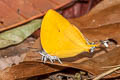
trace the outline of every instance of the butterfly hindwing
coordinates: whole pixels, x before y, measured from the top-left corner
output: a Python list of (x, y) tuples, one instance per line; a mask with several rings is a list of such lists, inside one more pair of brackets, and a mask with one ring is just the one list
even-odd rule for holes
[(60, 57), (61, 58), (71, 57), (76, 55), (82, 52), (87, 51), (90, 49), (90, 46), (88, 46), (88, 43), (82, 34), (74, 25), (70, 24), (70, 22), (58, 13), (53, 10), (49, 10), (44, 17), (43, 22), (42, 20), (41, 31), (41, 35), (40, 33), (41, 39), (41, 43), (43, 48), (48, 54)]

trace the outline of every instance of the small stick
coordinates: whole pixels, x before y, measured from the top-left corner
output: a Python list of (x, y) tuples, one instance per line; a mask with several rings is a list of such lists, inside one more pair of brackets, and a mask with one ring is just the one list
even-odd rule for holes
[(119, 67), (114, 67), (116, 68), (110, 69), (110, 70), (103, 73), (94, 78), (93, 80), (99, 80), (104, 77), (120, 69), (120, 65)]
[(119, 65), (111, 66), (101, 67), (104, 68), (111, 68), (120, 67), (120, 63)]
[(37, 49), (39, 48), (28, 47), (30, 49)]

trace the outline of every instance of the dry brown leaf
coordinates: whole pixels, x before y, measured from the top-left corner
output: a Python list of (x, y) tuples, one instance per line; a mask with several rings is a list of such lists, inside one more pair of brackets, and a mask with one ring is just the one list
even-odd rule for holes
[[(117, 62), (119, 58), (117, 57), (116, 59), (116, 56), (119, 56), (119, 52), (120, 52), (118, 48), (115, 48), (115, 46), (111, 47), (113, 48), (109, 48), (107, 54), (104, 49), (100, 50), (96, 50), (94, 54), (90, 55), (92, 54), (87, 53), (83, 53), (75, 57), (67, 59), (63, 59), (63, 65), (62, 65), (58, 63), (53, 64), (56, 65), (67, 67), (70, 67), (84, 70), (89, 72), (95, 75), (97, 75), (107, 70), (101, 70), (100, 67), (103, 66), (101, 67), (108, 66), (112, 66), (116, 64), (120, 64), (118, 63), (120, 62), (116, 63), (116, 60)], [(118, 44), (120, 40), (119, 38), (119, 34), (120, 30), (119, 27), (120, 25), (118, 24), (113, 24), (111, 25), (105, 25), (107, 26), (91, 29), (83, 29), (82, 31), (84, 35), (85, 33), (85, 37), (86, 36), (92, 41), (104, 40), (108, 38), (112, 38), (118, 42)], [(25, 61), (39, 61), (38, 59), (41, 57), (40, 54), (36, 53), (31, 53), (27, 55), (25, 59)], [(38, 47), (38, 43), (39, 45), (40, 43), (40, 41), (36, 41), (35, 48), (40, 47), (40, 45)], [(111, 59), (112, 58), (115, 60), (110, 61)], [(96, 66), (91, 66), (91, 65), (95, 65)], [(117, 52), (113, 52), (115, 51), (117, 50)], [(100, 63), (101, 61), (103, 64)], [(111, 57), (110, 59), (108, 58)], [(113, 75), (116, 76), (118, 75)], [(100, 64), (98, 64), (99, 62)], [(109, 77), (111, 77), (110, 75)], [(113, 49), (114, 48), (116, 49)], [(112, 49), (114, 50), (111, 50)], [(115, 54), (117, 55), (114, 55)], [(108, 63), (109, 62), (111, 63)], [(84, 63), (86, 64), (83, 64)], [(95, 69), (97, 70), (94, 70)]]
[(41, 0), (13, 0), (15, 1), (11, 0), (1, 0), (0, 3), (1, 12), (0, 15), (0, 32), (5, 30), (12, 29), (10, 28), (16, 27), (23, 24), (28, 22), (34, 19), (42, 17), (46, 12), (49, 9), (55, 9), (55, 10), (60, 8), (74, 1), (72, 0), (58, 0), (60, 1), (56, 0), (43, 0), (45, 1)]
[(93, 28), (83, 29), (81, 30), (86, 37), (91, 41), (95, 41), (104, 40), (111, 38), (117, 41), (119, 45), (120, 43), (120, 37), (119, 39), (120, 35), (120, 23), (115, 23), (117, 24), (112, 24), (101, 26), (103, 27)]
[(25, 53), (29, 51), (29, 46), (30, 46), (34, 43), (30, 43), (34, 41), (34, 39), (33, 38), (29, 38), (22, 43), (18, 45), (16, 45), (3, 49), (0, 50), (0, 70), (2, 70), (8, 67), (10, 67), (14, 64), (16, 64), (16, 65), (20, 63), (18, 62), (22, 62), (26, 54)]
[[(79, 69), (86, 71), (96, 76), (108, 70), (109, 70), (109, 68), (103, 69), (103, 67), (115, 66), (116, 65), (120, 64), (120, 47), (113, 46), (107, 49), (104, 48), (98, 49), (92, 54), (86, 53), (82, 53), (79, 55), (71, 58), (63, 59), (62, 58), (63, 64), (55, 63), (46, 62), (45, 64), (39, 59), (41, 59), (41, 55), (38, 53), (33, 51), (36, 49), (32, 49), (29, 51), (24, 59), (24, 62), (18, 65), (14, 65), (14, 66), (1, 71), (0, 78), (3, 80), (11, 79), (12, 80), (22, 78), (29, 77), (46, 74), (62, 70), (68, 67)], [(119, 36), (120, 30), (119, 26), (120, 27), (119, 21), (120, 21), (119, 15), (120, 11), (118, 7), (120, 7), (119, 5), (114, 4), (114, 6), (110, 6), (103, 9), (97, 10), (100, 12), (98, 13), (93, 14), (89, 15), (91, 16), (78, 18), (71, 20), (71, 21), (80, 28), (82, 28), (82, 29), (81, 30), (86, 37), (91, 41), (106, 40), (104, 39), (112, 38), (118, 42), (119, 43), (120, 41)], [(38, 38), (33, 46), (33, 48), (38, 48), (40, 51), (41, 49), (40, 39)], [(105, 77), (108, 78), (120, 76), (120, 74), (114, 73)], [(84, 27), (86, 28), (83, 29), (83, 27)], [(6, 77), (4, 76), (9, 75)], [(100, 25), (101, 27), (98, 26)], [(92, 24), (91, 22), (92, 20)], [(94, 10), (93, 11), (94, 13)], [(83, 20), (80, 20), (81, 19)], [(22, 74), (19, 74), (20, 73)]]
[(27, 61), (29, 62), (24, 62), (18, 65), (16, 65), (10, 68), (8, 68), (3, 71), (2, 70), (0, 76), (1, 80), (13, 80), (23, 78), (35, 76), (40, 75), (46, 74), (52, 72), (58, 71), (58, 69), (58, 67), (60, 71), (60, 69), (64, 69), (64, 68), (60, 66), (56, 66), (52, 65), (50, 66), (42, 63), (36, 62), (32, 61), (34, 62), (30, 61), (31, 62)]
[[(58, 71), (63, 69), (67, 67), (70, 67), (84, 70), (89, 72), (90, 73), (94, 74), (92, 75), (97, 75), (105, 71), (107, 71), (101, 68), (107, 66), (111, 66), (116, 65), (120, 63), (118, 61), (117, 64), (116, 64), (116, 60), (117, 62), (119, 58), (117, 57), (116, 59), (115, 57), (120, 55), (119, 53), (119, 49), (115, 48), (117, 49), (111, 51), (107, 53), (104, 52), (106, 51), (98, 51), (96, 55), (95, 52), (92, 56), (89, 54), (88, 53), (77, 56), (77, 58), (74, 57), (70, 59), (73, 61), (67, 61), (71, 58), (67, 59), (65, 59), (63, 60), (63, 64), (56, 63), (52, 64), (48, 62), (45, 64), (44, 65), (42, 61), (41, 63), (40, 57), (41, 59), (41, 55), (39, 53), (35, 52), (32, 52), (35, 50), (31, 49), (27, 54), (27, 55), (24, 60), (26, 62), (24, 63), (23, 61), (23, 63), (12, 67), (2, 71), (2, 76), (6, 75), (6, 74), (10, 76), (6, 77), (7, 78), (11, 77), (11, 79), (13, 78), (15, 79), (29, 77), (40, 75), (46, 74), (49, 73)], [(41, 47), (40, 44), (40, 40), (38, 39), (33, 46), (33, 48), (38, 48), (40, 51)], [(22, 73), (24, 70), (24, 73), (23, 74), (19, 74), (17, 73)], [(114, 53), (115, 50), (116, 55), (112, 54)], [(115, 60), (110, 61), (111, 59), (112, 58)], [(97, 34), (95, 35), (94, 33), (94, 36), (97, 36)], [(110, 62), (110, 63), (107, 62), (111, 61)], [(57, 68), (54, 67), (58, 66), (57, 67)], [(28, 65), (25, 64), (27, 63)], [(45, 70), (48, 69), (50, 70)], [(1, 77), (3, 78), (5, 77)], [(29, 65), (30, 64), (32, 65)], [(14, 77), (15, 76), (17, 77)]]
[(98, 4), (98, 6), (96, 6), (96, 7), (92, 9), (92, 11), (86, 15), (82, 17), (77, 18), (69, 19), (70, 22), (77, 26), (81, 29), (82, 28), (91, 28), (102, 27), (104, 25), (112, 24), (119, 23), (120, 21), (120, 1), (118, 0), (106, 0), (108, 1), (105, 0), (104, 1)]
[(91, 15), (101, 12), (103, 10), (116, 5), (120, 4), (120, 0), (104, 0), (102, 1), (91, 10), (88, 14)]
[[(17, 65), (15, 65), (11, 67), (5, 69), (1, 71), (0, 70), (1, 75), (0, 73), (0, 79), (3, 80), (13, 80), (21, 78), (30, 77), (34, 76), (41, 75), (49, 73), (58, 71), (64, 69), (64, 67), (45, 64), (37, 62), (38, 61), (40, 61), (41, 55), (39, 53), (31, 52), (35, 50), (31, 49), (27, 54), (26, 58), (25, 58), (24, 62)], [(36, 48), (40, 49), (40, 43), (39, 38), (33, 46), (33, 48)]]
[[(85, 53), (81, 53), (81, 54), (72, 58), (64, 59), (62, 59), (63, 63), (63, 64), (56, 63), (52, 64), (48, 62), (45, 64), (39, 59), (41, 59), (41, 55), (39, 53), (35, 52), (33, 52), (37, 49), (32, 49), (29, 51), (24, 59), (24, 60), (26, 63), (23, 62), (23, 63), (12, 67), (2, 71), (2, 76), (8, 74), (6, 75), (11, 75), (6, 78), (17, 76), (16, 77), (16, 79), (20, 78), (36, 76), (58, 71), (63, 69), (69, 67), (80, 69), (87, 71), (95, 76), (109, 69), (102, 69), (102, 67), (111, 66), (113, 66), (119, 64), (119, 59), (120, 53), (119, 48), (120, 47), (116, 48), (114, 46), (111, 48), (109, 48), (107, 54), (104, 49), (100, 50), (101, 49), (96, 50), (94, 54)], [(119, 27), (120, 25), (118, 24), (112, 24), (114, 25), (109, 25), (102, 27), (91, 29), (85, 29), (81, 31), (87, 36), (87, 37), (93, 41), (98, 40), (102, 40), (111, 37), (116, 40), (119, 41), (119, 34), (120, 30)], [(41, 47), (40, 40), (39, 37), (33, 46), (33, 48), (38, 48), (40, 51)], [(25, 64), (27, 63), (28, 64), (36, 65), (34, 66), (30, 66)], [(23, 71), (24, 69), (24, 74), (17, 74), (19, 73), (23, 73), (19, 71)], [(115, 74), (111, 76), (108, 77), (118, 76), (120, 76)], [(45, 71), (44, 71), (45, 69), (50, 69)], [(29, 70), (29, 74), (27, 73)], [(58, 68), (53, 68), (56, 67)], [(58, 66), (60, 66), (59, 68)], [(62, 67), (61, 69), (61, 65)], [(34, 73), (33, 71), (34, 69)], [(6, 72), (7, 70), (7, 74)], [(14, 73), (15, 70), (15, 74)], [(13, 73), (14, 75), (12, 75)], [(114, 50), (111, 50), (112, 49)], [(20, 66), (22, 67), (19, 67)], [(41, 69), (38, 69), (39, 68)]]

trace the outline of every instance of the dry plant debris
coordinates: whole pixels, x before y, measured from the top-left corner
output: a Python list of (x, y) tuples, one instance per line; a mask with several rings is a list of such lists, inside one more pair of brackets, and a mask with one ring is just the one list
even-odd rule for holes
[[(20, 64), (14, 65), (10, 67), (0, 71), (1, 72), (0, 77), (1, 80), (9, 80), (24, 79), (26, 80), (31, 77), (47, 75), (51, 73), (56, 73), (63, 70), (69, 68), (73, 68), (68, 71), (72, 71), (72, 69), (77, 69), (79, 71), (83, 70), (84, 71), (90, 73), (88, 74), (92, 74), (91, 78), (96, 80), (97, 77), (97, 80), (100, 74), (100, 78), (113, 78), (120, 76), (119, 72), (119, 66), (118, 66), (112, 69), (118, 70), (117, 72), (113, 72), (114, 70), (110, 72), (107, 73), (108, 75), (104, 75), (101, 77), (101, 74), (106, 74), (106, 70), (107, 71), (111, 70), (111, 68), (105, 68), (105, 69), (102, 67), (106, 67), (120, 65), (120, 48), (119, 44), (120, 40), (119, 38), (120, 28), (119, 22), (120, 23), (119, 17), (120, 11), (118, 7), (119, 7), (120, 1), (118, 0), (105, 0), (103, 1), (87, 15), (79, 18), (74, 19), (70, 19), (70, 21), (76, 25), (85, 35), (89, 40), (93, 41), (97, 41), (111, 38), (118, 42), (118, 45), (110, 44), (112, 46), (107, 49), (103, 48), (101, 48), (96, 50), (93, 54), (85, 53), (81, 53), (81, 54), (74, 57), (63, 59), (62, 58), (63, 64), (60, 64), (56, 62), (52, 64), (49, 62), (48, 61), (45, 65), (41, 60), (40, 61), (41, 55), (36, 52), (33, 51), (33, 49), (29, 49), (25, 54), (27, 55), (24, 58), (24, 59)], [(41, 49), (40, 41), (39, 37), (35, 42), (34, 45), (30, 46), (33, 48)], [(80, 79), (80, 74), (79, 76), (78, 71), (75, 76)], [(101, 5), (107, 6), (101, 9)], [(95, 12), (97, 8), (99, 8), (97, 13)], [(111, 3), (107, 4), (107, 2), (111, 1)], [(115, 2), (118, 1), (117, 3)], [(108, 5), (105, 5), (106, 4)], [(40, 80), (40, 77), (39, 78)]]

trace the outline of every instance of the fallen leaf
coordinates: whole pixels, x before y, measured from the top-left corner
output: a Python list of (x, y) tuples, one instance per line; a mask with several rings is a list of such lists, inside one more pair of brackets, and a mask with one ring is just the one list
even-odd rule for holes
[(21, 43), (21, 44), (9, 47), (8, 47), (4, 49), (0, 49), (0, 70), (2, 70), (8, 67), (10, 67), (15, 64), (16, 65), (23, 61), (26, 54), (25, 53), (29, 51), (29, 47), (33, 45), (34, 41), (34, 39), (30, 37), (30, 38), (27, 39)]
[(51, 66), (41, 63), (33, 61), (29, 61), (31, 62), (28, 61), (26, 62), (24, 62), (18, 65), (16, 65), (10, 68), (8, 68), (0, 72), (1, 74), (0, 75), (0, 79), (3, 80), (14, 80), (23, 78), (35, 76), (36, 74), (36, 76), (42, 74), (40, 75), (46, 74), (52, 72), (58, 71), (60, 68), (61, 70), (65, 68), (64, 67), (51, 65)]
[[(69, 67), (75, 68), (87, 71), (90, 73), (94, 74), (94, 76), (95, 76), (102, 73), (103, 72), (109, 70), (107, 69), (102, 69), (102, 67), (109, 66), (113, 66), (119, 64), (120, 62), (118, 62), (119, 57), (116, 56), (119, 56), (119, 46), (118, 48), (114, 48), (117, 46), (112, 46), (111, 44), (112, 48), (110, 48), (112, 49), (108, 48), (107, 53), (104, 49), (104, 48), (100, 50), (96, 50), (94, 54), (84, 53), (76, 56), (72, 58), (65, 59), (61, 60), (63, 61), (63, 64), (56, 63), (52, 64), (48, 62), (48, 64), (54, 65), (63, 66), (64, 68)], [(83, 34), (92, 41), (95, 41), (104, 40), (108, 38), (111, 38), (115, 39), (119, 44), (120, 39), (119, 38), (119, 31), (120, 33), (119, 25), (120, 27), (119, 22), (118, 24), (104, 25), (106, 26), (90, 29), (84, 29), (82, 30)], [(41, 55), (37, 53), (31, 52), (30, 53), (29, 52), (25, 58), (25, 61), (33, 61), (42, 62), (40, 61), (39, 61), (41, 57)], [(41, 46), (37, 44), (40, 44), (39, 38), (34, 45), (34, 48), (38, 48), (40, 51), (41, 47)], [(115, 73), (106, 77), (107, 78), (115, 77), (119, 76), (119, 74), (115, 74)], [(48, 73), (51, 73), (52, 69), (51, 71)], [(112, 62), (111, 60), (112, 58)]]
[(120, 38), (119, 32), (120, 34), (120, 23), (115, 23), (117, 24), (113, 24), (105, 25), (101, 27), (96, 28), (92, 28), (88, 29), (90, 28), (86, 29), (82, 29), (81, 31), (90, 41), (94, 41), (95, 43), (95, 41), (104, 40), (111, 38), (117, 41), (119, 45), (120, 44), (120, 40), (119, 36)]
[[(41, 55), (37, 52), (34, 52), (32, 48), (30, 51), (29, 51), (24, 59), (23, 63), (16, 65), (1, 71), (1, 75), (0, 77), (4, 79), (2, 80), (6, 80), (10, 78), (11, 80), (13, 79), (17, 79), (22, 78), (35, 76), (40, 75), (46, 74), (62, 70), (68, 67), (79, 69), (87, 71), (95, 76), (96, 75), (97, 75), (107, 70), (101, 69), (102, 67), (111, 66), (115, 65), (119, 64), (119, 57), (115, 58), (117, 56), (119, 56), (119, 48), (115, 48), (114, 50), (110, 51), (107, 53), (103, 52), (105, 53), (99, 55), (95, 57), (94, 56), (90, 58), (91, 57), (87, 57), (87, 59), (82, 61), (79, 59), (82, 59), (86, 57), (84, 56), (82, 57), (74, 61), (75, 60), (71, 61), (63, 60), (63, 64), (55, 63), (51, 64), (53, 63), (47, 62), (44, 64), (43, 63), (40, 59), (41, 59)], [(40, 41), (38, 38), (37, 40), (33, 46), (33, 48), (38, 48), (40, 51), (41, 47), (40, 45)], [(111, 59), (113, 58), (115, 59), (111, 61)], [(3, 76), (7, 75), (9, 76), (5, 77)], [(114, 54), (114, 52), (115, 50), (116, 51), (115, 53), (117, 54)], [(116, 64), (116, 61), (118, 61), (118, 63)], [(110, 63), (107, 62), (109, 62), (110, 60)], [(68, 59), (70, 59), (69, 57)], [(73, 58), (74, 60), (74, 57)], [(22, 74), (19, 74), (20, 73)]]
[(34, 20), (29, 23), (26, 24), (13, 29), (6, 31), (5, 31), (1, 33), (0, 34), (0, 48), (3, 48), (8, 47), (8, 46), (17, 44), (21, 42), (31, 35), (31, 34), (39, 28), (40, 28), (41, 20), (39, 19), (35, 20)]
[[(115, 66), (119, 64), (120, 64), (120, 47), (115, 46), (117, 45), (112, 46), (112, 45), (107, 49), (103, 48), (97, 49), (93, 54), (85, 53), (81, 53), (81, 54), (74, 57), (63, 59), (62, 60), (63, 64), (60, 64), (56, 62), (54, 63), (50, 63), (48, 60), (44, 65), (43, 62), (41, 60), (41, 56), (38, 52), (34, 52), (33, 48), (38, 48), (34, 50), (41, 50), (41, 46), (39, 38), (38, 38), (32, 48), (27, 54), (24, 59), (23, 63), (16, 65), (13, 66), (4, 70), (0, 71), (1, 72), (0, 77), (3, 80), (12, 79), (10, 80), (24, 78), (41, 75), (50, 73), (62, 70), (69, 67), (72, 68), (74, 68), (86, 71), (96, 76), (104, 72), (109, 70), (109, 68), (104, 69), (103, 67)], [(101, 9), (100, 8), (99, 13), (92, 14), (92, 17), (80, 21), (84, 23), (80, 23), (80, 25), (83, 24), (83, 26), (79, 26), (79, 21), (82, 17), (77, 19), (79, 20), (78, 21), (75, 22), (75, 19), (74, 21), (78, 27), (83, 29), (81, 29), (81, 30), (86, 37), (91, 41), (97, 41), (106, 39), (111, 38), (115, 39), (118, 43), (118, 45), (120, 40), (119, 37), (120, 30), (119, 27), (120, 27), (119, 22), (119, 11), (117, 7), (120, 7), (119, 5), (115, 5), (114, 3), (114, 6), (106, 7), (105, 9)], [(112, 73), (112, 74), (105, 77), (106, 78), (116, 77), (120, 76), (120, 74), (114, 73)], [(96, 24), (95, 24), (91, 27), (90, 21), (96, 22), (96, 19), (95, 21), (93, 20), (95, 17), (98, 21), (98, 23)], [(98, 25), (98, 24), (99, 23), (103, 25), (99, 26)], [(116, 13), (117, 15), (118, 16), (114, 16)], [(113, 16), (112, 12), (112, 10), (114, 14)], [(86, 27), (84, 29), (81, 27)], [(109, 15), (105, 14), (108, 13), (109, 13)], [(105, 20), (103, 18), (104, 15)], [(88, 17), (83, 17), (85, 18), (87, 18)], [(9, 75), (6, 77), (4, 76)], [(96, 18), (97, 16), (99, 18)], [(105, 23), (103, 22), (105, 21)], [(19, 74), (20, 73), (22, 74)]]
[(18, 27), (18, 26), (26, 23), (33, 20), (41, 17), (45, 14), (48, 9), (54, 9), (56, 10), (66, 5), (68, 6), (69, 3), (70, 5), (70, 3), (75, 1), (71, 0), (59, 0), (61, 1), (55, 0), (43, 0), (45, 1), (41, 0), (30, 0), (26, 1), (22, 0), (14, 0), (16, 1), (10, 0), (1, 0), (0, 3), (1, 12), (0, 15), (1, 19), (0, 17), (0, 32), (3, 31), (13, 28)]
[(71, 23), (77, 26), (78, 26), (79, 29), (87, 28), (91, 28), (104, 27), (102, 26), (112, 24), (119, 23), (120, 21), (120, 1), (118, 0), (105, 0), (101, 2), (97, 5), (99, 6), (97, 6), (90, 11), (87, 15), (81, 17), (70, 19), (69, 20)]
[(120, 4), (120, 1), (118, 0), (104, 0), (102, 1), (93, 8), (88, 14), (91, 15), (101, 12), (103, 10), (116, 5)]

